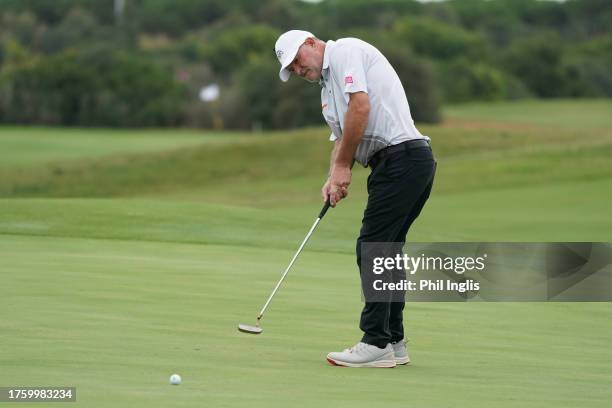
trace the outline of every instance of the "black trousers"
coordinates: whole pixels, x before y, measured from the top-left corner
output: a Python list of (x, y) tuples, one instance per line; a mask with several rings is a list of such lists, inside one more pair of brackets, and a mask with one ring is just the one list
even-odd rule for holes
[[(432, 188), (436, 165), (431, 149), (427, 147), (419, 147), (393, 153), (378, 163), (369, 176), (367, 184), (368, 199), (356, 248), (357, 262), (361, 272), (362, 243), (373, 242), (405, 242), (408, 230), (420, 213), (430, 194)], [(403, 316), (404, 302), (370, 302), (366, 299), (360, 320), (360, 328), (364, 333), (362, 342), (384, 348), (389, 343), (404, 339)]]

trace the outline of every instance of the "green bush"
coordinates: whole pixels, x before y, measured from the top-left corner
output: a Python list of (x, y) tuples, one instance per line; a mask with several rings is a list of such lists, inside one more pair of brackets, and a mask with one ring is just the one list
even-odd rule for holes
[(8, 37), (12, 38), (19, 42), (22, 46), (31, 47), (34, 45), (37, 34), (39, 30), (35, 16), (30, 12), (25, 11), (20, 13), (7, 12), (0, 14), (0, 39)]
[(316, 84), (310, 84), (301, 79), (293, 77), (286, 83), (281, 82), (278, 76), (279, 64), (270, 52), (267, 58), (263, 57), (253, 60), (241, 69), (237, 76), (236, 84), (240, 91), (242, 103), (236, 105), (243, 117), (247, 118), (250, 127), (261, 128), (290, 128), (308, 125), (319, 125), (324, 123), (320, 108), (320, 96), (321, 88)]
[[(388, 23), (398, 16), (419, 14), (424, 6), (415, 1), (397, 0), (374, 1), (370, 0), (327, 0), (314, 4), (309, 4), (305, 2), (295, 2), (301, 6), (302, 27), (310, 27), (310, 31), (322, 36), (333, 33), (346, 33), (358, 27), (364, 27), (371, 30), (375, 27), (388, 28)], [(348, 35), (340, 35), (344, 37)]]
[(203, 56), (205, 60), (213, 69), (219, 75), (226, 76), (238, 70), (252, 59), (263, 55), (267, 56), (271, 54), (276, 40), (280, 32), (266, 25), (252, 25), (222, 32), (219, 36), (203, 46)]
[(386, 47), (384, 46), (379, 49), (384, 54), (396, 71), (401, 81), (409, 102), (412, 116), (415, 121), (420, 122), (435, 123), (441, 121), (440, 104), (440, 95), (439, 88), (434, 71), (433, 65), (426, 60), (414, 56), (408, 49), (404, 48)]
[(514, 99), (529, 96), (529, 93), (521, 82), (502, 71), (485, 63), (474, 61), (464, 58), (458, 58), (443, 66), (441, 75), (443, 84), (443, 88), (444, 100), (448, 102), (463, 102), (477, 100), (492, 101), (506, 99)]
[(140, 0), (137, 5), (138, 8), (136, 18), (138, 19), (143, 30), (147, 32), (164, 33), (175, 36), (180, 35), (189, 30), (209, 23), (216, 20), (225, 15), (232, 6), (232, 1), (220, 0)]
[[(59, 22), (68, 14), (69, 10), (77, 7), (90, 12), (96, 16), (99, 21), (110, 24), (113, 20), (113, 12), (112, 1), (89, 0), (0, 0), (2, 11), (13, 12), (22, 12), (26, 11), (35, 15), (38, 20), (46, 24), (54, 25)], [(128, 0), (127, 5), (133, 1)]]
[(595, 96), (612, 97), (612, 35), (601, 37), (583, 44), (575, 48), (568, 52), (564, 59), (563, 64), (575, 79), (569, 85), (570, 89), (574, 95), (581, 96)]
[(102, 40), (104, 35), (94, 16), (87, 11), (76, 8), (69, 11), (60, 23), (48, 29), (41, 38), (41, 50), (46, 53), (55, 53), (67, 48), (73, 48), (82, 44), (86, 41), (91, 41), (94, 39)]
[(417, 54), (441, 60), (459, 57), (469, 57), (477, 59), (483, 59), (487, 50), (487, 41), (479, 35), (465, 30), (458, 26), (448, 25), (430, 18), (423, 18), (407, 17), (399, 20), (394, 24), (393, 31), (398, 45), (402, 43), (408, 44)]
[(42, 59), (31, 65), (15, 67), (5, 72), (0, 80), (0, 121), (12, 123), (94, 126), (163, 126), (180, 124), (184, 89), (176, 83), (171, 73), (156, 67), (148, 61), (123, 53), (108, 50), (88, 53), (68, 52)]
[(571, 80), (567, 67), (562, 64), (564, 50), (560, 44), (560, 40), (557, 35), (548, 34), (520, 41), (513, 45), (506, 54), (504, 61), (504, 67), (512, 74), (521, 80), (537, 96), (546, 98), (568, 96), (568, 86)]

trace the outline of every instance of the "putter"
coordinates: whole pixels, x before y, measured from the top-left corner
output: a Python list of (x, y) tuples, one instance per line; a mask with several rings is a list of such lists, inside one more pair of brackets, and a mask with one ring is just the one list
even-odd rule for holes
[(257, 317), (256, 326), (241, 324), (237, 325), (240, 332), (251, 334), (260, 334), (264, 330), (260, 327), (260, 323), (263, 316), (272, 299), (276, 293), (291, 268), (315, 229), (330, 207), (329, 201), (327, 201), (323, 207), (317, 218), (286, 269), (264, 305), (259, 313)]

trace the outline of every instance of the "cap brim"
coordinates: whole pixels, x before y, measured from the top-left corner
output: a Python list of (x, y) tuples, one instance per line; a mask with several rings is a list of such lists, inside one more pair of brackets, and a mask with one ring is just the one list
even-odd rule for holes
[(291, 73), (288, 68), (288, 66), (292, 63), (296, 56), (298, 52), (298, 51), (302, 44), (300, 42), (300, 44), (296, 49), (291, 51), (293, 52), (287, 54), (286, 61), (281, 67), (279, 74), (281, 81), (286, 82), (288, 81), (291, 75)]
[(291, 74), (289, 70), (285, 68), (281, 68), (279, 72), (279, 76), (281, 80), (281, 81), (286, 82), (289, 80)]

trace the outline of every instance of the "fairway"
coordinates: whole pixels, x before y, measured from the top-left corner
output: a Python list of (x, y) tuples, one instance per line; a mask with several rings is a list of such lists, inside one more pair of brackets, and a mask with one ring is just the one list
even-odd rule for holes
[[(241, 407), (330, 406), (347, 407), (398, 406), (439, 407), (607, 407), (612, 398), (611, 304), (607, 303), (407, 303), (406, 328), (413, 365), (388, 370), (346, 369), (327, 365), (325, 354), (354, 344), (361, 337), (357, 325), (361, 305), (358, 275), (353, 253), (364, 205), (367, 170), (356, 168), (349, 198), (328, 213), (266, 313), (260, 337), (238, 333), (237, 323), (251, 323), (321, 208), (319, 193), (329, 158), (328, 132), (321, 128), (258, 134), (215, 134), (202, 132), (82, 130), (0, 128), (0, 311), (0, 385), (64, 385), (77, 387), (77, 403), (68, 406), (97, 407)], [(432, 198), (407, 238), (412, 241), (612, 241), (612, 126), (608, 118), (612, 103), (555, 101), (516, 103), (504, 118), (505, 104), (453, 107), (446, 112), (446, 124), (421, 128), (432, 138), (439, 165)], [(167, 383), (172, 372), (182, 375), (183, 383), (175, 388)], [(565, 119), (554, 127), (549, 112), (558, 112)], [(567, 116), (583, 109), (588, 115)]]

